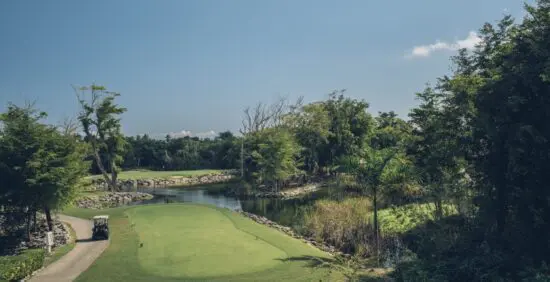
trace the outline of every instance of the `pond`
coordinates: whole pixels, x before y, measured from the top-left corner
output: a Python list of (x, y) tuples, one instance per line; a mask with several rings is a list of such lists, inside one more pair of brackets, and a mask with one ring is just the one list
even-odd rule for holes
[(305, 196), (299, 198), (289, 199), (245, 198), (230, 197), (219, 193), (212, 192), (205, 188), (197, 187), (189, 188), (183, 187), (161, 188), (152, 188), (144, 187), (137, 190), (155, 195), (154, 199), (133, 203), (134, 205), (141, 204), (152, 204), (182, 202), (208, 204), (237, 211), (243, 211), (263, 216), (286, 226), (299, 227), (303, 211), (312, 205), (316, 201), (320, 199), (331, 198), (336, 198), (340, 196), (336, 189), (327, 187)]

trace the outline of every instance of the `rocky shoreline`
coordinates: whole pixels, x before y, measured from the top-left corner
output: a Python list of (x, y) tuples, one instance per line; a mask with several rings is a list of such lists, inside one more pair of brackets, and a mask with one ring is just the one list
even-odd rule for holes
[(246, 193), (239, 193), (234, 189), (226, 193), (229, 196), (233, 196), (263, 198), (271, 198), (290, 199), (303, 196), (314, 192), (319, 190), (321, 186), (320, 184), (313, 184), (289, 189), (281, 191), (276, 192), (270, 191), (257, 191)]
[(131, 202), (147, 200), (152, 199), (153, 195), (147, 193), (137, 192), (105, 192), (98, 195), (88, 195), (82, 196), (75, 200), (74, 205), (79, 208), (96, 209), (108, 208), (115, 207), (131, 203)]
[(258, 216), (258, 215), (242, 211), (239, 213), (249, 218), (260, 224), (276, 229), (294, 238), (298, 239), (307, 244), (313, 246), (334, 256), (341, 256), (346, 258), (350, 258), (352, 256), (349, 254), (343, 253), (333, 246), (318, 242), (312, 238), (307, 238), (295, 232), (292, 228), (280, 225), (279, 224), (268, 219), (262, 216)]
[[(133, 179), (121, 180), (117, 180), (117, 185), (121, 191), (129, 191), (135, 189), (138, 187), (158, 187), (158, 188), (174, 186), (188, 186), (219, 183), (227, 182), (233, 179), (235, 175), (228, 173), (223, 174), (210, 174), (190, 177), (180, 176), (175, 176), (168, 178)], [(106, 181), (102, 178), (92, 179), (92, 188), (96, 190), (106, 190), (107, 186)]]

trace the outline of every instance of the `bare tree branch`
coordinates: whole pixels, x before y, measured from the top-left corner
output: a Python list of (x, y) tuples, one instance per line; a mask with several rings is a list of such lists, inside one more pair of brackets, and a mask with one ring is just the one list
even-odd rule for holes
[(285, 116), (296, 111), (297, 109), (301, 108), (303, 101), (303, 97), (299, 97), (295, 103), (291, 104), (288, 98), (284, 97), (280, 97), (273, 104), (269, 105), (259, 102), (252, 108), (248, 106), (244, 111), (244, 116), (242, 122), (242, 128), (239, 130), (241, 134), (245, 135), (251, 133), (259, 131), (272, 127), (277, 127), (283, 124)]

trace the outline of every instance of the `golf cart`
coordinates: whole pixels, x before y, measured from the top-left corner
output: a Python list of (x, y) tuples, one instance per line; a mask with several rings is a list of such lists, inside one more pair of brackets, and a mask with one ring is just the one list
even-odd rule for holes
[(97, 216), (93, 216), (93, 223), (94, 225), (92, 231), (92, 239), (95, 240), (103, 239), (107, 240), (109, 237), (108, 218), (110, 217), (107, 215), (101, 215)]

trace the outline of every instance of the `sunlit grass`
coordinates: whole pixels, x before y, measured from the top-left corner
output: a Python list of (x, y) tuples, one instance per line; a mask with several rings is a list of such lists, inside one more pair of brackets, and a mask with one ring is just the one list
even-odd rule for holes
[(76, 280), (80, 281), (194, 281), (198, 280), (219, 281), (341, 281), (345, 279), (344, 273), (329, 266), (332, 259), (328, 254), (271, 228), (259, 224), (232, 211), (208, 206), (189, 204), (172, 204), (117, 208), (101, 210), (92, 210), (69, 208), (64, 213), (74, 216), (88, 218), (98, 214), (110, 214), (111, 244), (97, 261)]

